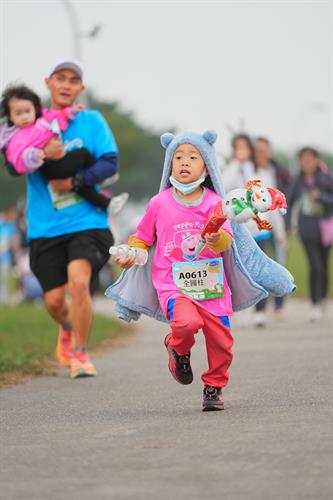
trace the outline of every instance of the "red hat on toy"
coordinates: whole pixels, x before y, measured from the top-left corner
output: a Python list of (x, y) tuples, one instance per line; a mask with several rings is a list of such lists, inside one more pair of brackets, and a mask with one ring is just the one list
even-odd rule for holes
[(278, 207), (281, 214), (285, 214), (287, 210), (287, 204), (285, 195), (280, 191), (279, 190), (274, 188), (268, 187), (267, 189), (269, 192), (271, 196), (272, 200), (272, 204), (270, 210), (274, 210)]

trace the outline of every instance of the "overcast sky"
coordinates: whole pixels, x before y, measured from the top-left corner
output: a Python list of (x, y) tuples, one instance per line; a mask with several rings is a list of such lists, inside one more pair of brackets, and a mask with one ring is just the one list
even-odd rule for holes
[[(179, 130), (203, 130), (213, 127), (219, 134), (218, 150), (228, 151), (230, 139), (227, 124), (238, 130), (241, 119), (245, 124), (245, 130), (255, 135), (267, 135), (276, 147), (290, 149), (306, 144), (332, 151), (332, 6), (330, 1), (249, 1), (156, 1), (72, 0), (81, 31), (86, 32), (98, 24), (102, 25), (100, 33), (93, 39), (83, 38), (79, 40), (85, 71), (85, 82), (99, 98), (118, 101), (124, 110), (132, 111), (141, 124), (163, 132), (174, 126)], [(62, 0), (0, 0), (1, 27), (1, 91), (8, 82), (20, 80), (31, 86), (42, 96), (46, 95), (43, 79), (52, 63), (63, 57), (76, 56), (68, 13)]]

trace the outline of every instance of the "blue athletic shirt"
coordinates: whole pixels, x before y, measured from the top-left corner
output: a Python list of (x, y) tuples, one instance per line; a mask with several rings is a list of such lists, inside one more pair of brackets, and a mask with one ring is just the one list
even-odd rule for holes
[[(59, 209), (56, 201), (52, 200), (50, 189), (46, 181), (38, 171), (28, 175), (28, 197), (27, 208), (28, 236), (29, 240), (36, 238), (49, 238), (90, 229), (108, 229), (107, 213), (72, 193), (64, 195), (71, 199), (68, 204), (64, 203)], [(75, 118), (69, 125), (68, 129), (62, 133), (62, 138), (66, 152), (85, 146), (96, 159), (108, 153), (117, 153), (118, 149), (112, 133), (103, 117), (98, 111), (88, 110), (78, 113)]]

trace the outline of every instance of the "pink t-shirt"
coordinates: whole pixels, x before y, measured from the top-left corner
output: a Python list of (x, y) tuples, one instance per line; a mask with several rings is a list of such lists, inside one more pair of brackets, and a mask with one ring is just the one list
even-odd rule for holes
[[(216, 205), (222, 199), (213, 191), (206, 187), (202, 201), (196, 206), (185, 206), (175, 199), (172, 192), (173, 188), (169, 188), (153, 197), (150, 202), (143, 217), (138, 226), (135, 236), (145, 242), (150, 246), (156, 241), (156, 250), (154, 255), (152, 276), (154, 286), (157, 292), (160, 304), (166, 316), (169, 299), (183, 295), (174, 283), (172, 272), (172, 263), (190, 261), (194, 254), (194, 250), (203, 228)], [(224, 297), (198, 301), (192, 299), (196, 304), (217, 316), (228, 316), (232, 314), (232, 307), (231, 296), (225, 273), (224, 276)], [(215, 253), (206, 246), (200, 255), (200, 259), (215, 258), (219, 255)], [(231, 224), (227, 220), (221, 227), (232, 236)]]

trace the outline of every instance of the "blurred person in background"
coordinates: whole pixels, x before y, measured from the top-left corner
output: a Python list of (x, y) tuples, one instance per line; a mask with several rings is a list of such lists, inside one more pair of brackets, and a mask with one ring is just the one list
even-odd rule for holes
[(221, 170), (225, 191), (227, 192), (234, 189), (245, 187), (248, 181), (254, 179), (255, 175), (254, 162), (254, 149), (250, 137), (245, 134), (236, 134), (232, 140), (232, 156), (230, 161)]
[(307, 256), (309, 267), (309, 292), (312, 306), (309, 317), (311, 321), (320, 320), (323, 314), (329, 285), (328, 278), (329, 255), (333, 240), (333, 177), (327, 168), (323, 168), (319, 153), (311, 147), (303, 147), (298, 154), (298, 158), (300, 170), (292, 182), (288, 195), (288, 214), (287, 221), (290, 226), (292, 208), (298, 203), (297, 230)]
[[(254, 158), (254, 148), (250, 136), (244, 133), (240, 133), (233, 136), (231, 143), (232, 149), (232, 153), (230, 161), (225, 166), (221, 168), (221, 172), (223, 181), (224, 188), (226, 193), (234, 189), (246, 187), (248, 181), (255, 179)], [(247, 327), (251, 319), (251, 309), (246, 309), (234, 313), (232, 321), (236, 327)]]
[[(254, 177), (260, 179), (265, 186), (276, 188), (285, 193), (290, 183), (291, 177), (289, 171), (284, 167), (274, 160), (270, 142), (267, 138), (261, 137), (255, 141), (254, 148), (254, 164), (255, 168)], [(285, 222), (278, 210), (264, 214), (272, 226), (272, 231), (259, 231), (251, 221), (250, 224), (250, 229), (256, 242), (265, 253), (270, 253), (273, 259), (277, 261), (280, 265), (285, 265), (287, 245), (287, 236)], [(267, 298), (255, 305), (254, 322), (256, 326), (264, 326), (267, 321), (266, 311), (267, 305)], [(274, 313), (279, 318), (283, 317), (283, 305), (284, 301), (283, 297), (274, 297)]]
[(289, 187), (291, 180), (291, 174), (287, 168), (274, 159), (271, 143), (266, 137), (258, 137), (254, 144), (254, 164), (256, 173), (262, 171), (266, 171), (265, 177), (272, 181), (271, 186), (277, 188), (285, 194)]
[(15, 223), (16, 217), (16, 212), (15, 208), (10, 207), (1, 212), (0, 213), (0, 304), (9, 304), (10, 288), (10, 271), (13, 260), (13, 256), (16, 251), (17, 244), (18, 244), (16, 227)]
[(27, 233), (26, 216), (25, 203), (20, 199), (17, 205), (17, 214), (16, 225), (18, 244), (14, 256), (14, 262), (13, 271), (17, 281), (16, 286), (16, 292), (12, 299), (13, 302), (18, 303), (22, 301), (32, 301), (43, 298), (43, 290), (35, 275), (31, 272), (29, 257), (29, 243), (27, 239)]

